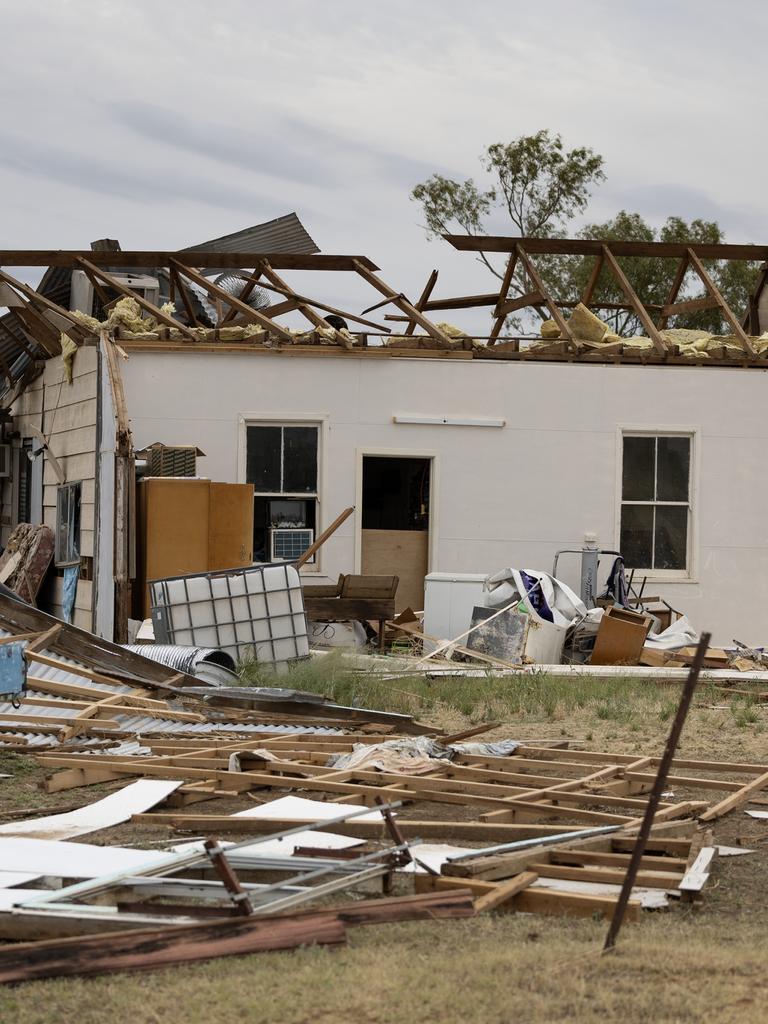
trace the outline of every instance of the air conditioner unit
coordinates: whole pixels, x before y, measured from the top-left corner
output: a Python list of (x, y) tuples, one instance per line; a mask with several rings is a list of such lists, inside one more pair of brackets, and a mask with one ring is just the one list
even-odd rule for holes
[[(70, 309), (82, 311), (90, 316), (94, 315), (94, 286), (83, 270), (73, 270), (71, 280)], [(124, 287), (129, 289), (149, 302), (158, 305), (160, 291), (159, 280), (155, 277), (144, 275), (111, 273), (112, 277)], [(109, 286), (104, 285), (105, 289), (110, 292)]]
[(11, 445), (7, 444), (0, 444), (0, 478), (8, 478), (11, 474)]
[(147, 454), (147, 475), (153, 477), (196, 477), (196, 459), (199, 450), (194, 446), (172, 446), (158, 445), (151, 448)]
[(270, 561), (295, 561), (310, 547), (314, 540), (314, 530), (306, 528), (273, 528), (269, 530), (270, 542)]

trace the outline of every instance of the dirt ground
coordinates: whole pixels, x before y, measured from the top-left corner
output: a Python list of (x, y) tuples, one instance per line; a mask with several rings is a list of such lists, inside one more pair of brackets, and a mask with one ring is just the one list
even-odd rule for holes
[[(370, 1024), (419, 1019), (461, 1024), (502, 1024), (519, 1019), (529, 1022), (622, 1020), (628, 1024), (688, 1022), (748, 1022), (768, 1020), (768, 978), (764, 964), (768, 897), (768, 822), (749, 818), (742, 808), (721, 819), (716, 828), (716, 842), (754, 849), (751, 855), (719, 859), (700, 907), (677, 904), (665, 912), (645, 913), (639, 923), (625, 926), (614, 954), (600, 955), (606, 926), (603, 922), (499, 913), (467, 920), (401, 924), (348, 930), (348, 946), (336, 952), (312, 949), (223, 960), (153, 973), (39, 982), (0, 991), (0, 1022), (10, 1024), (181, 1022), (188, 1024), (279, 1021), (283, 1024), (330, 1024), (339, 1020)], [(590, 705), (567, 716), (518, 714), (508, 719), (490, 735), (530, 739), (569, 736), (594, 749), (659, 754), (669, 727), (669, 694), (659, 693), (638, 714), (608, 716)], [(763, 709), (745, 715), (704, 702), (692, 709), (681, 746), (683, 756), (768, 762)], [(14, 778), (0, 781), (0, 817), (15, 809), (47, 809), (89, 803), (113, 787), (91, 787), (48, 796), (36, 788), (45, 772), (30, 759), (0, 754), (0, 772), (11, 772)], [(84, 841), (143, 846), (168, 837), (167, 830), (125, 825), (85, 837)], [(443, 709), (432, 716), (434, 723), (454, 730), (470, 720), (454, 710)], [(232, 799), (232, 811), (246, 805), (246, 797)]]

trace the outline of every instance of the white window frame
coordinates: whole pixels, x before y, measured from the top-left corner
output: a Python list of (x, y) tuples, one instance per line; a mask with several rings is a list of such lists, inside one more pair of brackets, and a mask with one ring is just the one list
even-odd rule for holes
[[(318, 431), (317, 474), (316, 491), (312, 493), (304, 492), (253, 492), (261, 497), (308, 499), (313, 498), (316, 502), (315, 539), (322, 532), (324, 519), (325, 479), (325, 461), (324, 454), (327, 448), (328, 422), (328, 414), (288, 413), (240, 413), (237, 418), (238, 444), (237, 482), (247, 483), (247, 428), (251, 426), (279, 426), (290, 427), (295, 426), (316, 427)], [(301, 568), (300, 573), (321, 575), (322, 571), (322, 547), (315, 555), (314, 560)]]
[[(686, 562), (686, 569), (678, 570), (644, 569), (627, 565), (628, 569), (636, 568), (636, 577), (645, 578), (652, 582), (696, 583), (698, 575), (698, 514), (700, 439), (700, 430), (698, 426), (665, 425), (661, 424), (652, 426), (628, 424), (617, 427), (616, 444), (616, 453), (614, 548), (620, 551), (622, 501), (622, 489), (624, 437), (687, 437), (690, 441), (690, 458), (688, 504), (689, 508)], [(672, 505), (683, 505), (687, 503), (658, 501), (648, 502), (635, 502), (629, 501), (625, 504)]]

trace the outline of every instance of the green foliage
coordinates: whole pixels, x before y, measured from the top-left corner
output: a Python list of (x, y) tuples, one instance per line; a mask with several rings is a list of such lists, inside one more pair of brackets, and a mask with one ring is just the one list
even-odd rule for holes
[[(410, 198), (421, 205), (427, 235), (433, 237), (459, 232), (473, 235), (499, 233), (489, 230), (488, 221), (500, 210), (509, 220), (511, 233), (522, 236), (563, 237), (572, 220), (586, 211), (592, 188), (605, 179), (602, 157), (587, 146), (566, 150), (560, 135), (545, 130), (507, 142), (490, 144), (479, 159), (492, 184), (486, 191), (471, 178), (460, 182), (435, 174), (413, 188)], [(717, 222), (670, 216), (657, 232), (640, 214), (622, 210), (606, 222), (586, 224), (576, 235), (582, 239), (721, 243), (725, 238)], [(679, 259), (625, 258), (618, 260), (643, 303), (660, 307), (667, 304), (679, 263)], [(564, 302), (578, 302), (590, 277), (594, 261), (585, 257), (549, 256), (536, 259), (542, 278), (554, 297)], [(709, 261), (704, 264), (730, 307), (738, 317), (745, 311), (758, 274), (758, 263)], [(718, 309), (703, 309), (672, 317), (667, 326), (730, 334), (731, 330)], [(614, 332), (626, 337), (643, 331), (633, 312), (605, 309), (602, 316)], [(625, 303), (625, 296), (608, 270), (602, 270), (592, 299), (597, 302)], [(700, 278), (689, 267), (676, 301), (702, 297), (706, 293)], [(518, 267), (510, 287), (509, 296), (519, 296), (532, 289), (523, 269)], [(497, 278), (503, 278), (504, 262), (485, 252), (477, 257)], [(518, 318), (508, 320), (507, 329), (521, 329), (523, 321)]]

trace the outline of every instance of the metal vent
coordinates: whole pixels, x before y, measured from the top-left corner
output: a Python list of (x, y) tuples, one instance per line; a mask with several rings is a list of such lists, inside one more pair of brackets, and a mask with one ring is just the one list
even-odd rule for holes
[(197, 450), (194, 446), (172, 446), (156, 445), (147, 452), (148, 468), (148, 475), (154, 477), (195, 477)]

